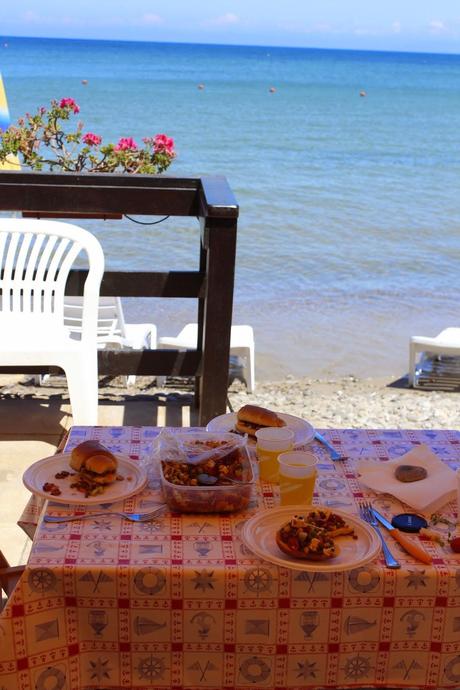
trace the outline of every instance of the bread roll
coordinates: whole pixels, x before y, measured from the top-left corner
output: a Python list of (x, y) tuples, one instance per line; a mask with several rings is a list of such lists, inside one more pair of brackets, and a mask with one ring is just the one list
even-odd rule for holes
[(97, 441), (89, 440), (78, 444), (71, 452), (70, 465), (75, 471), (79, 472), (89, 458), (96, 455), (108, 457), (117, 462), (115, 457), (107, 448)]
[(94, 483), (102, 485), (110, 484), (116, 480), (117, 472), (117, 461), (115, 457), (101, 454), (97, 454), (88, 457), (80, 471), (80, 475)]
[(286, 426), (286, 422), (274, 412), (266, 408), (248, 404), (239, 409), (237, 413), (237, 419), (235, 425), (235, 429), (241, 433), (247, 433), (254, 436), (258, 429), (266, 427), (282, 427)]
[(247, 434), (255, 437), (255, 432), (262, 427), (238, 420), (237, 420), (235, 424), (235, 430), (241, 434)]
[(239, 409), (237, 416), (238, 420), (244, 422), (244, 421), (262, 426), (279, 427), (285, 426), (285, 422), (274, 412), (266, 408), (248, 404)]

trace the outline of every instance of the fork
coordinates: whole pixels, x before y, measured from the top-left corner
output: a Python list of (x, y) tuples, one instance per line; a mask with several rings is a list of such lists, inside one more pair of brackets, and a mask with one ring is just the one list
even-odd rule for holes
[(145, 522), (154, 518), (159, 512), (166, 507), (163, 505), (151, 511), (143, 513), (128, 513), (120, 511), (110, 511), (85, 513), (81, 515), (61, 516), (53, 516), (45, 515), (43, 519), (45, 522), (52, 523), (60, 523), (73, 521), (110, 515), (113, 516), (119, 516), (130, 521), (137, 522)]
[(387, 567), (393, 569), (397, 569), (401, 567), (400, 563), (395, 559), (387, 545), (379, 528), (378, 523), (372, 511), (370, 504), (367, 502), (361, 502), (359, 508), (361, 518), (372, 526), (380, 538), (385, 561)]

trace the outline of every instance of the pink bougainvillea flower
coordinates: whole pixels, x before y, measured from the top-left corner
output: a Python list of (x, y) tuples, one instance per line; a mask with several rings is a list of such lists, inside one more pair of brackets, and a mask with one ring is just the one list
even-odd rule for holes
[(62, 108), (68, 107), (76, 114), (80, 112), (80, 108), (73, 98), (62, 98), (59, 104), (59, 107)]
[(102, 137), (93, 133), (89, 132), (83, 136), (82, 141), (89, 146), (95, 146), (99, 145), (102, 141)]
[(122, 137), (115, 146), (113, 150), (118, 151), (135, 150), (138, 148), (136, 142), (130, 137)]
[[(73, 97), (51, 99), (51, 107), (39, 106), (35, 114), (28, 113), (18, 120), (18, 126), (11, 126), (3, 132), (0, 128), (0, 161), (4, 160), (12, 150), (23, 158), (24, 165), (36, 170), (41, 170), (46, 167), (53, 171), (57, 169), (72, 172), (123, 172), (133, 174), (144, 174), (161, 173), (168, 169), (176, 156), (174, 149), (174, 140), (164, 133), (149, 136), (143, 139), (139, 147), (134, 139), (130, 136), (119, 138), (118, 142), (103, 145), (103, 137), (91, 131), (85, 130), (83, 122), (78, 122), (75, 131), (68, 131), (72, 114), (80, 113), (80, 109)], [(41, 149), (41, 145), (51, 149), (54, 155), (51, 157)], [(66, 128), (62, 128), (61, 121), (65, 122)]]
[(174, 155), (174, 140), (166, 135), (164, 134), (159, 134), (154, 137), (153, 141), (154, 147), (155, 152), (163, 152), (169, 155)]

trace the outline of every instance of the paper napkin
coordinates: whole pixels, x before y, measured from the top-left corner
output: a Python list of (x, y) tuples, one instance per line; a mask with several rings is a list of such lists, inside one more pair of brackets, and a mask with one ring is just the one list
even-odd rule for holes
[[(426, 444), (421, 444), (402, 456), (386, 462), (375, 462), (362, 460), (357, 467), (360, 481), (368, 487), (378, 493), (389, 493), (419, 512), (430, 514), (436, 511), (456, 496), (456, 479), (455, 472), (439, 459)], [(415, 482), (405, 483), (396, 479), (394, 472), (399, 465), (415, 465), (424, 467), (427, 472), (427, 478)]]

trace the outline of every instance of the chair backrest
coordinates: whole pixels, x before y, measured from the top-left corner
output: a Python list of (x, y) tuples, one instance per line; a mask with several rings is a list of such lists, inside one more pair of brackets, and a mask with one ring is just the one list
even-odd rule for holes
[[(121, 299), (118, 297), (105, 297), (99, 297), (98, 306), (97, 333), (97, 338), (104, 341), (110, 341), (110, 337), (119, 338), (126, 338), (126, 331)], [(78, 337), (81, 332), (82, 328), (83, 301), (81, 297), (75, 296), (65, 296), (64, 303), (64, 321), (65, 325), (70, 331), (72, 335)]]
[(101, 246), (97, 238), (84, 229), (72, 224), (56, 221), (25, 219), (0, 218), (0, 280), (1, 302), (0, 310), (2, 317), (9, 316), (16, 318), (39, 317), (58, 324), (63, 324), (64, 312), (64, 292), (69, 273), (81, 251), (86, 253), (88, 264), (88, 272), (83, 291), (83, 308), (82, 319), (84, 338), (93, 337), (97, 313), (97, 301), (104, 268), (104, 258)]

